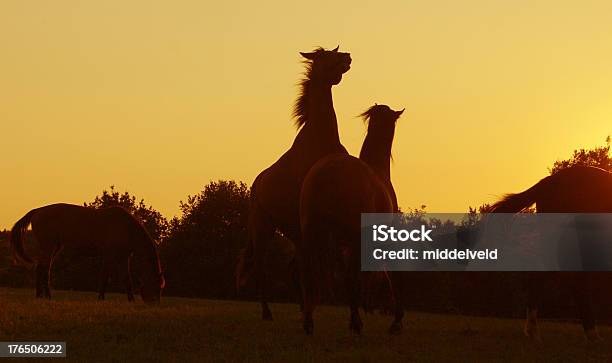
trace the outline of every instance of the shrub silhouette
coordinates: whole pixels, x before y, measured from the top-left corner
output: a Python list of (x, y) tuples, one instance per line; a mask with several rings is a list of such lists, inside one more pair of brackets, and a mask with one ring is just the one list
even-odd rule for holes
[(161, 250), (162, 262), (166, 267), (167, 292), (187, 296), (204, 296), (220, 298), (227, 298), (235, 296), (233, 280), (233, 271), (239, 251), (246, 240), (246, 221), (248, 209), (249, 193), (248, 187), (242, 182), (220, 180), (207, 184), (199, 194), (188, 197), (186, 202), (180, 202), (182, 215), (171, 220), (169, 234)]
[[(160, 253), (165, 271), (167, 286), (165, 294), (215, 298), (236, 298), (234, 272), (236, 260), (242, 248), (247, 245), (246, 226), (249, 198), (249, 188), (243, 182), (221, 180), (207, 184), (201, 192), (180, 203), (181, 215), (168, 222), (160, 213), (140, 199), (126, 192), (120, 193), (112, 186), (84, 205), (93, 208), (115, 205), (120, 205), (131, 211), (160, 243)], [(409, 274), (408, 279), (411, 287), (406, 293), (406, 302), (408, 309), (519, 317), (524, 315), (525, 292), (519, 274), (506, 272), (486, 273), (466, 273), (424, 272)], [(92, 271), (96, 277), (99, 267), (97, 259), (86, 257), (72, 258), (61, 253), (60, 258), (70, 260), (63, 263), (59, 260), (55, 272), (54, 287), (59, 289), (92, 290), (96, 289), (97, 281), (85, 277)], [(0, 231), (0, 285), (17, 287), (32, 286), (32, 273), (14, 265), (8, 245), (9, 231)], [(604, 145), (590, 149), (576, 149), (570, 158), (555, 162), (550, 169), (551, 174), (569, 166), (578, 165), (596, 166), (612, 171), (612, 159), (610, 155), (610, 138)], [(293, 255), (293, 245), (277, 233), (268, 269), (272, 271), (271, 276), (288, 276), (285, 272), (275, 272), (286, 268)], [(550, 301), (568, 301), (564, 305), (544, 306), (548, 316), (568, 316), (572, 301), (565, 296), (567, 292), (551, 288), (553, 292), (544, 304)], [(289, 281), (280, 280), (270, 291), (270, 297), (277, 301), (286, 301), (291, 298)], [(407, 221), (420, 221), (426, 212), (423, 206), (416, 209), (407, 209)], [(612, 303), (612, 296), (603, 288), (598, 292), (602, 307)], [(475, 225), (476, 210), (472, 208), (464, 227), (469, 228)], [(598, 315), (609, 320), (611, 312), (602, 310)], [(115, 284), (111, 279), (112, 287), (123, 292), (122, 283)], [(488, 206), (483, 204), (477, 211), (484, 212)], [(30, 238), (25, 244), (35, 247)]]
[(552, 175), (568, 167), (581, 165), (584, 166), (589, 166), (598, 167), (608, 171), (612, 171), (612, 159), (610, 156), (610, 146), (611, 140), (610, 136), (607, 136), (604, 145), (590, 149), (586, 149), (582, 148), (578, 150), (574, 150), (572, 157), (568, 159), (554, 162), (553, 166), (549, 170), (550, 174)]

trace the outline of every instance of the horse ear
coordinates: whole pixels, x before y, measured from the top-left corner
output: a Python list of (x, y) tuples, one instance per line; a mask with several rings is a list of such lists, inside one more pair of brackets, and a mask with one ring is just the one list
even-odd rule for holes
[(335, 49), (333, 49), (334, 52), (338, 52), (339, 48), (339, 44)]
[(395, 116), (399, 118), (405, 110), (405, 108), (399, 111), (395, 111)]
[(305, 58), (310, 60), (314, 60), (314, 57), (315, 53), (308, 53), (300, 52), (300, 55)]

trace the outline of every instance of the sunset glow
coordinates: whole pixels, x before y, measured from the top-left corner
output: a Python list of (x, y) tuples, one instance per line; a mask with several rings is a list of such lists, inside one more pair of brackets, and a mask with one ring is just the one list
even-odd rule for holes
[(333, 92), (341, 139), (351, 154), (358, 154), (366, 129), (357, 116), (376, 102), (406, 111), (397, 125), (392, 176), (402, 209), (427, 205), (427, 211), (456, 212), (494, 200), (503, 193), (523, 190), (545, 176), (555, 160), (569, 157), (574, 148), (600, 146), (612, 131), (612, 3), (608, 1), (582, 1), (569, 4), (556, 1), (518, 2), (462, 1), (302, 2), (300, 7), (285, 1), (241, 2), (86, 1), (36, 2), (9, 0), (0, 4), (0, 85), (1, 153), (3, 168), (0, 196), (0, 229), (9, 227), (29, 209), (56, 202), (80, 203), (91, 200), (110, 184), (141, 197), (169, 218), (179, 213), (179, 201), (199, 192), (209, 180), (236, 179), (250, 184), (260, 171), (276, 160), (291, 144), (296, 133), (290, 116), (303, 66), (298, 52), (321, 46), (352, 53), (353, 66)]

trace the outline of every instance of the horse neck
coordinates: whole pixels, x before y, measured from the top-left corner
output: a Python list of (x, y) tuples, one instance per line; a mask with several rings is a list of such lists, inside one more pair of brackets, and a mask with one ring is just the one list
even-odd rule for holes
[[(153, 242), (146, 236), (142, 236), (136, 240), (139, 242), (135, 244), (133, 252), (134, 254), (134, 258), (138, 261), (140, 266), (152, 272), (159, 273), (159, 261), (156, 249)], [(145, 234), (147, 233), (143, 231)]]
[(394, 130), (389, 131), (385, 129), (385, 131), (373, 129), (374, 130), (369, 130), (362, 146), (359, 158), (372, 168), (379, 178), (386, 182), (390, 182), (390, 168), (391, 152)]
[(315, 82), (310, 80), (303, 83), (304, 108), (307, 121), (299, 132), (293, 144), (293, 148), (307, 148), (305, 149), (336, 147), (340, 145), (339, 135), (336, 115), (334, 110), (332, 93), (330, 84)]

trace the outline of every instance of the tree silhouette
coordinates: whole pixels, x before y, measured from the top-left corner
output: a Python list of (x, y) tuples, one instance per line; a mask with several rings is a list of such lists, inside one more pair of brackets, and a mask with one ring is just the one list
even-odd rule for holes
[(554, 162), (553, 167), (548, 169), (551, 175), (552, 175), (563, 169), (570, 167), (579, 165), (599, 167), (608, 171), (612, 171), (612, 159), (610, 156), (610, 147), (611, 139), (608, 135), (605, 140), (605, 145), (593, 148), (594, 149), (586, 149), (582, 148), (578, 150), (574, 150), (572, 157), (568, 159)]
[(247, 239), (246, 223), (249, 201), (249, 190), (245, 183), (221, 180), (207, 184), (199, 194), (188, 197), (186, 202), (180, 202), (182, 215), (171, 220), (168, 238), (162, 247), (162, 260), (166, 267), (166, 280), (169, 293), (192, 296), (208, 296), (222, 298), (235, 296), (234, 285), (234, 271), (237, 255)]

